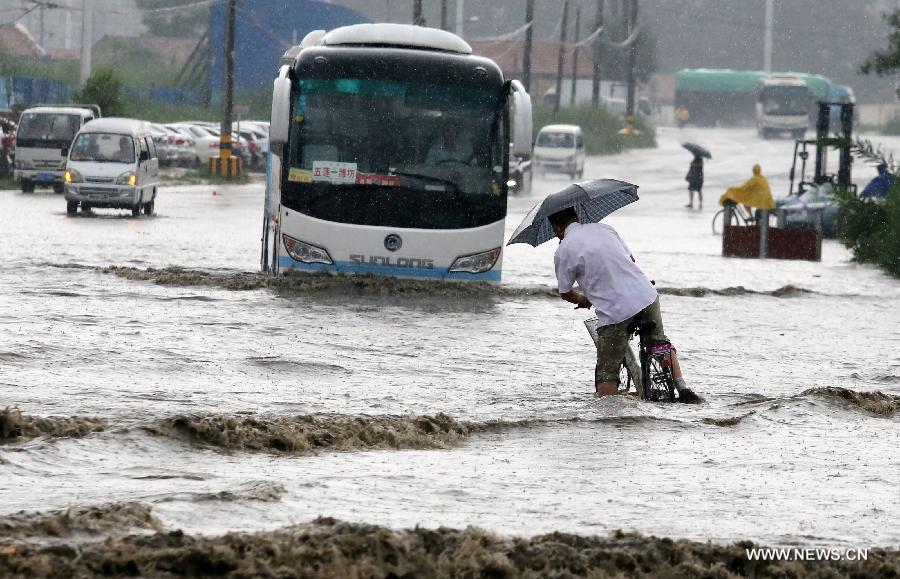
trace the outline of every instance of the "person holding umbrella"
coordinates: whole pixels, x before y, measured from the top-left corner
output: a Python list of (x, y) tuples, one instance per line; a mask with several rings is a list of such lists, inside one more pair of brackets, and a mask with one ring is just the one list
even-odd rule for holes
[[(507, 245), (522, 242), (537, 246), (555, 236), (561, 241), (553, 259), (560, 297), (578, 308), (593, 308), (599, 321), (595, 375), (595, 390), (599, 397), (618, 393), (619, 370), (629, 338), (626, 326), (636, 317), (656, 322), (653, 339), (666, 340), (657, 291), (637, 264), (626, 244), (611, 226), (597, 222), (618, 208), (637, 200), (637, 186), (625, 182), (601, 179), (570, 186), (564, 190), (550, 196), (532, 209), (514, 233)], [(686, 385), (674, 347), (672, 353), (673, 373), (681, 402), (695, 402), (700, 400)], [(577, 282), (580, 290), (573, 289)]]
[(702, 211), (703, 198), (702, 200), (702, 189), (704, 180), (703, 169), (703, 158), (712, 158), (708, 150), (698, 145), (691, 143), (684, 143), (683, 147), (692, 153), (694, 156), (685, 179), (688, 183), (689, 196), (689, 203), (685, 206), (693, 210), (693, 199), (694, 193), (696, 190), (699, 204), (698, 207)]

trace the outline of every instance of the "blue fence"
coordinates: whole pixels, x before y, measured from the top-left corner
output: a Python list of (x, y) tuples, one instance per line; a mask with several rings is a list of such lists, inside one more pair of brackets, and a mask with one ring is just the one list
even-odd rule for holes
[[(13, 77), (0, 77), (0, 110), (22, 109), (39, 104), (62, 104), (72, 102), (73, 88), (63, 81), (45, 78)], [(126, 86), (123, 91), (126, 97), (145, 102), (159, 102), (172, 105), (191, 106), (206, 106), (206, 97), (202, 91), (181, 89), (173, 87), (134, 87)]]
[(23, 108), (41, 103), (64, 103), (70, 101), (71, 89), (65, 82), (56, 79), (21, 77), (2, 77), (0, 81), (0, 110), (9, 110), (13, 108)]

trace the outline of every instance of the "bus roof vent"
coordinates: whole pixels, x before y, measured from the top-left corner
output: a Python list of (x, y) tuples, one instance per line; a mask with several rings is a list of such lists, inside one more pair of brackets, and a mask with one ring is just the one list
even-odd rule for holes
[(315, 30), (308, 33), (303, 39), (300, 44), (300, 48), (305, 48), (309, 46), (313, 46), (319, 44), (322, 38), (325, 36), (326, 32), (325, 30)]
[(472, 54), (472, 49), (464, 40), (452, 33), (437, 29), (410, 25), (387, 23), (376, 23), (372, 24), (360, 24), (337, 28), (327, 33), (321, 40), (321, 44), (329, 46), (348, 45), (390, 46), (421, 48), (464, 54)]

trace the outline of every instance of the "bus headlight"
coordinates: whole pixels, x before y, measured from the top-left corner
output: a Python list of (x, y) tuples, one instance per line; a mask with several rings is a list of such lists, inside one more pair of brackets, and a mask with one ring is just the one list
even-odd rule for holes
[(333, 265), (333, 261), (326, 249), (301, 241), (297, 240), (287, 235), (283, 234), (283, 243), (288, 253), (294, 260), (306, 263), (317, 263)]
[(116, 180), (116, 184), (123, 185), (136, 186), (137, 177), (135, 173), (131, 171), (129, 171), (120, 175)]
[(78, 172), (73, 169), (67, 169), (64, 174), (64, 180), (66, 184), (75, 183), (79, 183), (83, 181), (82, 176)]
[(501, 253), (501, 248), (496, 248), (489, 251), (465, 256), (461, 256), (455, 259), (449, 269), (450, 272), (481, 273), (488, 271), (495, 265)]

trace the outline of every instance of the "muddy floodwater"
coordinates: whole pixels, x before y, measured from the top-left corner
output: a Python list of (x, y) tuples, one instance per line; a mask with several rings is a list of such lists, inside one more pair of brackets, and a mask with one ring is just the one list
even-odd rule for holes
[[(433, 284), (341, 280), (315, 276), (272, 283), (257, 274), (263, 186), (168, 186), (159, 193), (156, 216), (137, 218), (107, 209), (67, 218), (63, 198), (48, 192), (0, 191), (0, 411), (0, 521), (16, 513), (116, 505), (137, 509), (110, 524), (118, 533), (159, 528), (212, 537), (231, 531), (272, 531), (324, 517), (397, 529), (475, 526), (502, 537), (525, 537), (554, 531), (604, 536), (616, 530), (726, 544), (745, 539), (773, 545), (888, 547), (900, 543), (900, 314), (900, 283), (872, 267), (856, 264), (837, 241), (824, 241), (821, 262), (725, 259), (711, 225), (721, 191), (748, 178), (758, 161), (778, 197), (787, 191), (793, 142), (760, 139), (750, 130), (663, 129), (658, 149), (588, 159), (585, 176), (623, 179), (640, 185), (640, 201), (609, 217), (660, 291), (667, 334), (678, 347), (687, 380), (706, 402), (695, 406), (651, 404), (621, 397), (593, 398), (593, 348), (581, 320), (588, 316), (554, 297), (552, 259), (556, 243), (506, 248), (501, 287), (462, 288)], [(685, 209), (688, 154), (679, 144), (688, 139), (710, 148), (703, 211)], [(536, 178), (533, 196), (510, 198), (507, 235), (541, 196), (566, 186), (565, 177)], [(854, 179), (864, 184), (876, 171), (858, 161)], [(887, 148), (900, 151), (900, 141), (877, 137)]]

